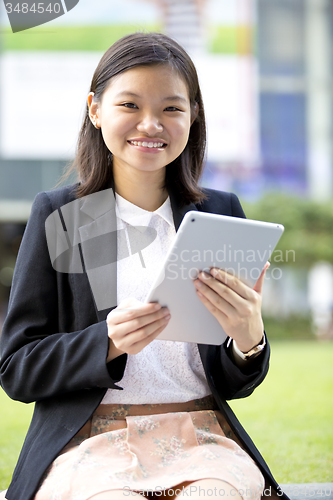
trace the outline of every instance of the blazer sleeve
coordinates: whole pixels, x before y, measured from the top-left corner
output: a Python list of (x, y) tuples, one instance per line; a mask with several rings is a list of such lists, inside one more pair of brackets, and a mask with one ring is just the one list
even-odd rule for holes
[(14, 274), (7, 317), (4, 324), (0, 340), (0, 381), (3, 388), (11, 398), (28, 403), (68, 392), (96, 387), (120, 389), (115, 384), (122, 376), (126, 362), (126, 355), (120, 357), (107, 365), (108, 341), (106, 321), (99, 322), (77, 331), (72, 331), (69, 323), (76, 324), (71, 316), (73, 295), (69, 284), (69, 275), (58, 273), (52, 267), (47, 246), (45, 230), (45, 220), (53, 212), (49, 196), (45, 193), (40, 193), (34, 201), (31, 214), (21, 243)]
[(227, 347), (227, 342), (217, 348), (212, 362), (210, 366), (210, 377), (213, 384), (223, 399), (227, 400), (244, 398), (252, 394), (256, 387), (260, 385), (266, 377), (269, 367), (270, 347), (267, 341), (264, 351), (256, 358), (252, 361), (249, 361), (246, 366), (241, 368), (236, 365), (233, 360), (230, 348)]

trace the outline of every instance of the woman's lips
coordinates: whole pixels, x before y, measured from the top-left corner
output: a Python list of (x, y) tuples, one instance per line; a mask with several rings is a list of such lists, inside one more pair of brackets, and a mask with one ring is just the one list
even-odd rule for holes
[(158, 140), (152, 141), (154, 140), (149, 140), (145, 139), (147, 140), (131, 140), (127, 141), (129, 144), (133, 146), (142, 151), (149, 152), (157, 152), (163, 150), (164, 150), (167, 145), (165, 142)]

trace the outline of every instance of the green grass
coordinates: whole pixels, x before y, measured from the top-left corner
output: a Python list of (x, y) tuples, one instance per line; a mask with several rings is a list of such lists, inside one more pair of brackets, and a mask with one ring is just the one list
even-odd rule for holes
[(33, 408), (32, 404), (28, 405), (10, 400), (0, 387), (0, 426), (1, 430), (0, 435), (0, 491), (7, 488), (20, 450), (22, 446), (24, 439), (32, 414)]
[[(319, 343), (312, 341), (272, 341), (272, 350), (271, 367), (268, 377), (250, 398), (231, 402), (234, 410), (269, 464), (279, 483), (333, 482), (333, 343)], [(32, 405), (25, 405), (11, 401), (0, 389), (0, 405), (1, 409), (0, 420), (0, 490), (7, 487), (32, 414)]]
[(267, 377), (261, 386), (257, 388), (253, 395), (249, 398), (232, 402), (233, 409), (268, 463), (278, 482), (285, 483), (333, 482), (333, 343), (323, 343), (300, 341), (272, 342), (271, 368)]
[[(45, 26), (41, 26), (13, 34), (10, 29), (2, 29), (2, 38), (3, 50), (56, 51), (99, 51), (104, 52), (112, 44), (117, 40), (127, 34), (139, 31), (161, 31), (161, 25), (126, 25), (69, 26), (52, 26), (52, 24), (46, 24)], [(253, 35), (251, 29), (245, 26), (216, 26), (211, 29), (209, 34), (208, 47), (209, 51), (219, 54), (248, 54), (252, 52), (252, 41)]]

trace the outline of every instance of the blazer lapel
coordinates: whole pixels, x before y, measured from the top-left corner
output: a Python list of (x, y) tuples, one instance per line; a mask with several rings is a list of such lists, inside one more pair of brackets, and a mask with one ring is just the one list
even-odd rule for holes
[(93, 297), (97, 316), (100, 322), (105, 319), (109, 311), (117, 305), (117, 224), (115, 206), (115, 197), (112, 187), (85, 197), (80, 210), (82, 218), (85, 222), (78, 227), (82, 257)]

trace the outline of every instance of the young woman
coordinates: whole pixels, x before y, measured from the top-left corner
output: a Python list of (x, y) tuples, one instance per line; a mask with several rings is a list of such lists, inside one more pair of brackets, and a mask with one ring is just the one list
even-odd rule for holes
[[(1, 385), (11, 398), (25, 402), (35, 401), (35, 412), (11, 484), (5, 495), (8, 500), (83, 499), (106, 500), (138, 495), (173, 498), (177, 496), (229, 496), (258, 499), (262, 494), (283, 496), (263, 459), (227, 404), (226, 399), (247, 397), (262, 382), (268, 370), (269, 348), (264, 332), (260, 309), (264, 271), (253, 289), (219, 269), (212, 269), (210, 274), (201, 273), (194, 283), (198, 298), (217, 319), (230, 338), (223, 345), (217, 346), (155, 340), (169, 322), (170, 312), (158, 304), (145, 304), (143, 300), (185, 213), (192, 210), (244, 217), (239, 201), (233, 194), (198, 188), (205, 151), (205, 127), (204, 110), (196, 71), (190, 58), (176, 42), (164, 35), (135, 33), (117, 41), (103, 56), (93, 77), (75, 161), (80, 183), (36, 196), (18, 256), (8, 312), (1, 338)], [(158, 237), (140, 253), (128, 254), (128, 234), (137, 226), (154, 228)]]

